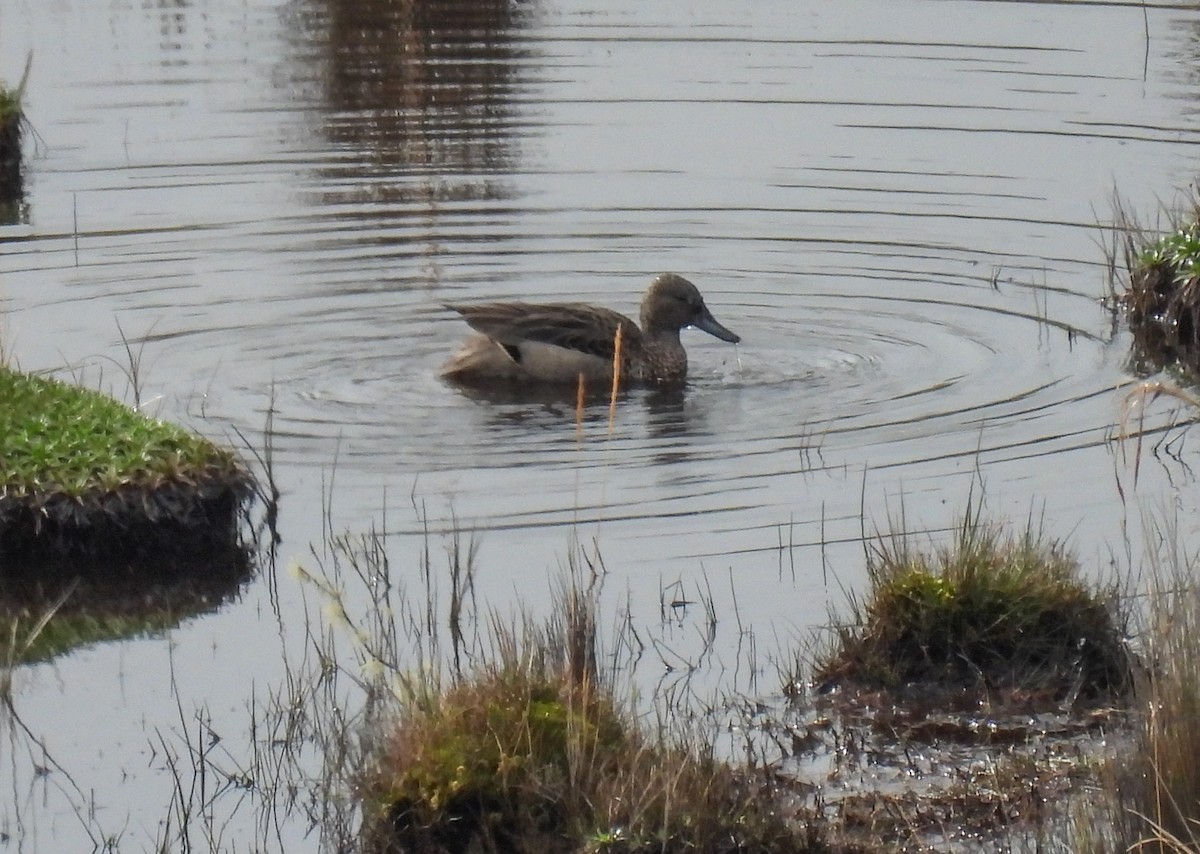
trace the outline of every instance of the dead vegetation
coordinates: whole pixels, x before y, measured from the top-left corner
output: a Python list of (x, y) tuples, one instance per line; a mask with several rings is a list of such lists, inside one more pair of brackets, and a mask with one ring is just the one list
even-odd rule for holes
[(1175, 567), (1157, 568), (1148, 596), (1147, 623), (1141, 635), (1148, 666), (1136, 682), (1132, 731), (1124, 750), (1115, 750), (1099, 776), (1100, 792), (1078, 811), (1077, 821), (1078, 851), (1102, 854), (1131, 851), (1188, 854), (1200, 853), (1200, 769), (1195, 758), (1200, 755), (1200, 589), (1195, 580), (1196, 555), (1185, 555)]

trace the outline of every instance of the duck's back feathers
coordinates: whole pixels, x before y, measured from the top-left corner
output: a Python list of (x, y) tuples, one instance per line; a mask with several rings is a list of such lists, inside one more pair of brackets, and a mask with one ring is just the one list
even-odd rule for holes
[(518, 346), (529, 343), (540, 343), (605, 360), (610, 364), (613, 359), (617, 330), (622, 327), (622, 351), (632, 353), (640, 347), (641, 334), (636, 324), (620, 313), (601, 307), (580, 303), (537, 304), (514, 302), (448, 306), (462, 315), (471, 327), (499, 344)]
[(442, 369), (442, 376), (463, 380), (518, 379), (572, 383), (581, 375), (590, 380), (611, 379), (617, 330), (622, 329), (622, 363), (627, 364), (641, 353), (641, 333), (637, 326), (625, 316), (611, 310), (579, 303), (536, 304), (522, 303), (485, 303), (468, 305), (451, 305), (477, 332)]

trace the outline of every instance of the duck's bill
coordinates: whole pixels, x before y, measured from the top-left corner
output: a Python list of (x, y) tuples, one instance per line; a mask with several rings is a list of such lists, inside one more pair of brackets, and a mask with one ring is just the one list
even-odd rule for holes
[(740, 336), (725, 327), (714, 318), (711, 313), (705, 310), (704, 314), (691, 325), (726, 342), (735, 343), (740, 342)]

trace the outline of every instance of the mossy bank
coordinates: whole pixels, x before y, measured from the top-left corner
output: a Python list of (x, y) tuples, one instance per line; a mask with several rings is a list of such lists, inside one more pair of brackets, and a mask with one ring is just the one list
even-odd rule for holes
[(198, 547), (226, 548), (236, 540), (238, 511), (251, 494), (252, 478), (233, 452), (176, 426), (148, 418), (102, 393), (0, 367), (0, 557), (104, 557), (195, 552)]

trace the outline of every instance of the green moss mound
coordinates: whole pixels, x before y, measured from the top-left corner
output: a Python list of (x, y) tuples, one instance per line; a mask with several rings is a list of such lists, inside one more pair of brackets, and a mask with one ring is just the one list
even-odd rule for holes
[(968, 512), (954, 544), (931, 554), (914, 553), (903, 539), (881, 540), (868, 560), (870, 589), (865, 599), (852, 602), (853, 621), (839, 628), (833, 649), (818, 663), (815, 674), (819, 682), (896, 690), (911, 684), (1035, 690), (1058, 700), (1070, 696), (1106, 698), (1125, 693), (1131, 684), (1130, 659), (1122, 623), (1116, 612), (1116, 591), (1096, 591), (1082, 580), (1077, 562), (1059, 544), (1046, 542), (1032, 532), (1006, 537)]
[(678, 748), (666, 748), (650, 743), (601, 691), (571, 685), (567, 680), (508, 666), (461, 683), (409, 707), (385, 736), (373, 769), (363, 779), (361, 789), (366, 817), (365, 850), (395, 852), (503, 851), (508, 852), (756, 852), (821, 850), (796, 832), (771, 810), (775, 799), (719, 761)]
[(250, 495), (252, 480), (233, 453), (175, 426), (143, 416), (106, 395), (0, 367), (0, 554), (24, 556), (82, 554), (93, 556), (167, 551), (188, 551), (207, 541), (226, 547), (235, 535), (237, 510)]
[(1195, 210), (1189, 221), (1181, 224), (1174, 231), (1141, 248), (1131, 247), (1127, 256), (1132, 258), (1129, 287), (1121, 296), (1137, 349), (1142, 357), (1158, 367), (1177, 364), (1194, 373), (1200, 373), (1200, 210)]

